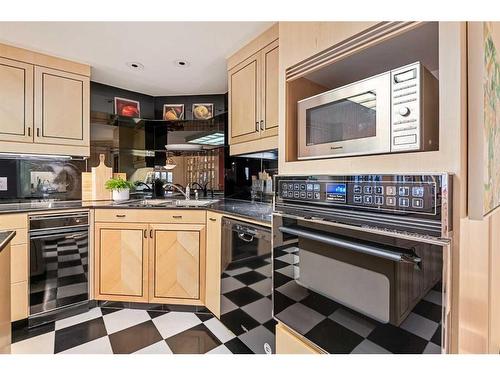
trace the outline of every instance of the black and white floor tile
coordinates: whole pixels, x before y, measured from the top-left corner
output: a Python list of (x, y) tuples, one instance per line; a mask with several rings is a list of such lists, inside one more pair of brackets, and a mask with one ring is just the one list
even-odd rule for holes
[(237, 336), (236, 340), (240, 341), (254, 353), (264, 354), (270, 350), (275, 354), (275, 321), (272, 317), (272, 302), (271, 298), (272, 288), (272, 272), (270, 255), (261, 257), (254, 257), (231, 263), (227, 266), (222, 276), (221, 291), (222, 295), (221, 308), (221, 322), (226, 326)]
[(52, 323), (30, 331), (32, 333), (24, 335), (13, 334), (12, 354), (180, 354), (215, 354), (254, 353), (247, 345), (229, 330), (215, 317), (209, 313), (201, 313), (174, 311), (150, 311), (139, 309), (123, 308), (95, 307), (87, 312)]

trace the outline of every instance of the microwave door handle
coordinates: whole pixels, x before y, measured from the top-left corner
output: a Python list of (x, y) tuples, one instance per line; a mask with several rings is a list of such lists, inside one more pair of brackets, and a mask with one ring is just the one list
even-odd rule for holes
[(298, 236), (323, 243), (340, 247), (348, 250), (366, 254), (393, 261), (409, 263), (419, 266), (421, 261), (419, 257), (408, 254), (391, 251), (375, 246), (363, 244), (334, 237), (305, 230), (281, 226), (278, 228), (281, 232)]

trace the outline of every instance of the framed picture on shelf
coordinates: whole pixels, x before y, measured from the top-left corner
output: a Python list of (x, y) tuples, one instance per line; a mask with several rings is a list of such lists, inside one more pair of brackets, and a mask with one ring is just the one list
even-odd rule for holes
[(114, 106), (115, 114), (122, 116), (131, 117), (140, 117), (140, 102), (133, 100), (124, 98), (114, 97)]
[(184, 104), (164, 104), (163, 107), (163, 120), (172, 121), (179, 120), (183, 120), (184, 118)]
[(214, 115), (214, 104), (212, 103), (200, 103), (192, 105), (193, 119), (204, 120), (211, 119)]

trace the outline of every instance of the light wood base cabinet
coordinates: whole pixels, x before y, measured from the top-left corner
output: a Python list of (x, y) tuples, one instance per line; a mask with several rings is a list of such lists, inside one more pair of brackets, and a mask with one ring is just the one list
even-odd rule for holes
[[(95, 285), (94, 292), (96, 300), (163, 303), (172, 304), (204, 305), (205, 295), (205, 223), (169, 223), (170, 224), (119, 222), (136, 211), (122, 210), (119, 218), (113, 222), (95, 222), (95, 235)], [(96, 219), (110, 214), (96, 211)], [(142, 210), (146, 216), (149, 212)]]
[(284, 325), (281, 323), (276, 324), (276, 354), (323, 354), (320, 350), (310, 345), (304, 341), (297, 335), (290, 330)]
[(29, 313), (28, 298), (28, 264), (29, 260), (28, 251), (28, 235), (27, 233), (28, 219), (26, 214), (6, 214), (0, 216), (0, 230), (13, 230), (17, 233), (11, 242), (10, 269), (11, 278), (10, 285), (10, 296), (11, 322), (27, 318)]
[(207, 241), (206, 252), (206, 289), (205, 306), (218, 318), (220, 318), (221, 280), (221, 225), (222, 215), (214, 212), (207, 212), (207, 232), (206, 237)]

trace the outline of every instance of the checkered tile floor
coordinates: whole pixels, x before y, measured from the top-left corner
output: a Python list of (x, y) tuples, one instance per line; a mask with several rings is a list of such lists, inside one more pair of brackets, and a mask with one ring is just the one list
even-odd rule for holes
[(88, 259), (88, 243), (87, 236), (73, 238), (67, 237), (63, 239), (48, 239), (37, 241), (30, 251), (34, 253), (30, 256), (40, 261), (32, 261), (30, 281), (30, 304), (31, 314), (37, 313), (80, 302), (88, 299), (87, 285)]
[(272, 317), (272, 302), (271, 298), (272, 288), (272, 273), (270, 256), (255, 257), (229, 264), (222, 275), (221, 286), (222, 297), (221, 302), (221, 322), (227, 327), (244, 343), (255, 353), (262, 354), (266, 353), (265, 346), (271, 349), (272, 353), (275, 353), (275, 326), (276, 322)]
[(330, 353), (390, 353), (435, 354), (441, 352), (442, 301), (442, 286), (439, 282), (415, 307), (406, 319), (397, 327), (390, 324), (382, 324), (301, 286), (295, 280), (299, 279), (299, 254), (297, 246), (279, 249), (274, 249), (275, 256), (274, 263), (274, 284), (275, 314), (278, 319), (294, 329)]
[(122, 309), (103, 307), (96, 307), (87, 312), (30, 330), (28, 334), (13, 332), (12, 354), (127, 354), (131, 353), (140, 354), (240, 354), (252, 353), (251, 349), (247, 346), (210, 313), (200, 313), (169, 311), (150, 311), (126, 308)]

